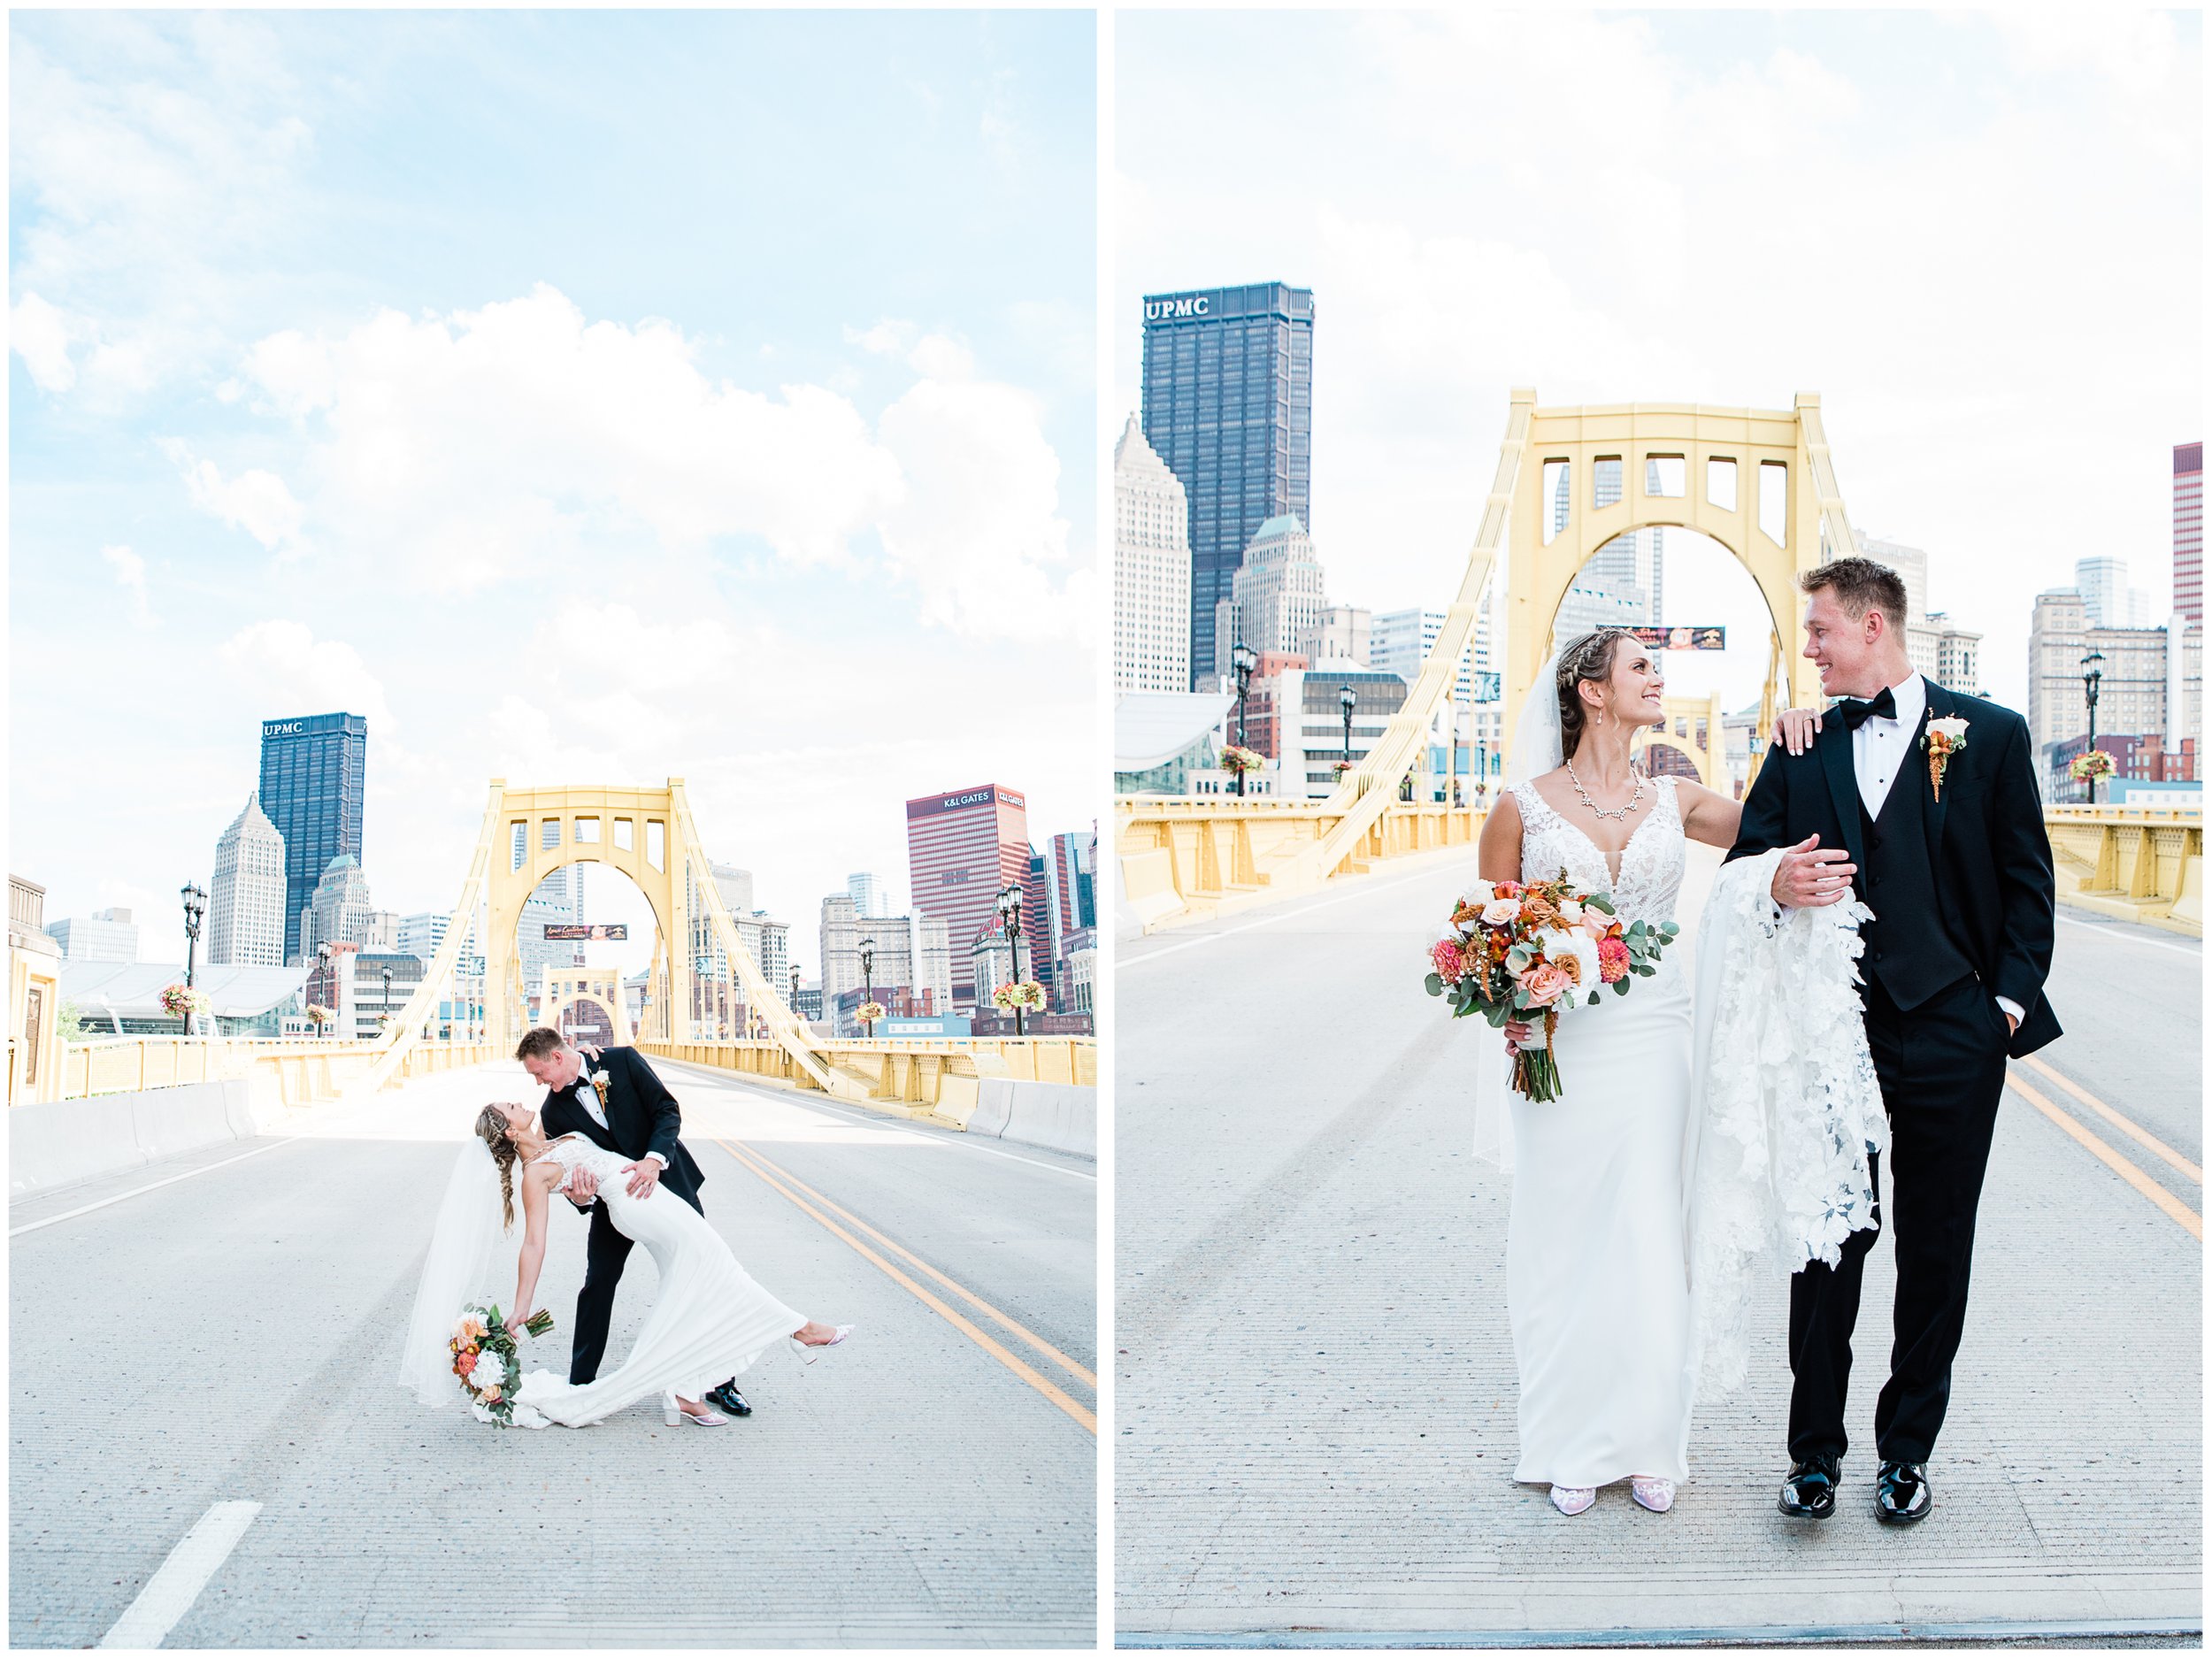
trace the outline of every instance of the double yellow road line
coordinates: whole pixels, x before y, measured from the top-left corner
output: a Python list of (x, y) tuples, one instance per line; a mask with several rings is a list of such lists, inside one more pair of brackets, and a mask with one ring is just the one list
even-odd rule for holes
[(2201, 1243), (2204, 1236), (2202, 1217), (2093, 1132), (2078, 1118), (2024, 1078), (2024, 1066), (2070, 1095), (2202, 1189), (2202, 1169), (2044, 1062), (2032, 1055), (2008, 1068), (2006, 1085), (2101, 1161)]
[(745, 1168), (941, 1316), (1094, 1436), (1096, 1414), (887, 1256), (894, 1255), (968, 1304), (1096, 1396), (1097, 1377), (1048, 1342), (746, 1144), (717, 1138), (714, 1141)]

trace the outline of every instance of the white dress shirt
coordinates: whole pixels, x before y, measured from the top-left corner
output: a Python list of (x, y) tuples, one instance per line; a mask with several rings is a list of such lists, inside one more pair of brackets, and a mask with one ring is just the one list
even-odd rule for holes
[[(1895, 704), (1895, 717), (1870, 716), (1851, 733), (1855, 770), (1860, 797), (1870, 819), (1878, 817), (1896, 779), (1915, 757), (1914, 740), (1927, 705), (1927, 683), (1922, 675), (1916, 672), (1889, 688)], [(2019, 1004), (1998, 995), (1993, 999), (2016, 1023), (2025, 1017)]]
[(1896, 717), (1870, 716), (1851, 733), (1855, 769), (1860, 796), (1870, 817), (1878, 817), (1893, 784), (1911, 756), (1912, 740), (1926, 707), (1926, 681), (1916, 672), (1890, 689), (1896, 705)]

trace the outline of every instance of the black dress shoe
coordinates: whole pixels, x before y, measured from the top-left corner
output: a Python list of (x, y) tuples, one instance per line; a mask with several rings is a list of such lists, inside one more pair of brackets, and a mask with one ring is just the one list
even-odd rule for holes
[(1886, 1460), (1880, 1464), (1876, 1485), (1875, 1508), (1878, 1520), (1893, 1524), (1909, 1524), (1924, 1518), (1932, 1507), (1932, 1492), (1925, 1475), (1924, 1465)]
[(740, 1417), (749, 1416), (754, 1411), (734, 1386), (734, 1379), (731, 1378), (706, 1393), (705, 1401), (730, 1416)]
[(1780, 1513), (1789, 1516), (1824, 1519), (1834, 1512), (1836, 1490), (1839, 1483), (1840, 1458), (1832, 1456), (1817, 1456), (1793, 1464), (1781, 1488), (1778, 1507)]

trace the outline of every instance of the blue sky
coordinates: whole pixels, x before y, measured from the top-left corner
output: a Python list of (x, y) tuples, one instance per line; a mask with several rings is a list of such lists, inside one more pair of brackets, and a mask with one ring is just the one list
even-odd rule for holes
[(49, 886), (51, 917), (120, 902), (155, 911), (147, 958), (181, 956), (166, 922), (254, 781), (259, 718), (345, 707), (373, 717), (365, 864), (378, 902), (404, 911), (450, 905), (490, 774), (548, 780), (687, 779), (714, 854), (749, 867), (810, 970), (818, 898), (864, 867), (904, 889), (903, 797), (994, 779), (1029, 793), (1033, 839), (1088, 825), (1094, 807), (1095, 26), (1078, 13), (330, 12), (13, 14), (11, 20), (12, 868)]
[[(2201, 437), (2201, 42), (2199, 14), (2058, 7), (2040, 15), (1955, 12), (1125, 12), (1117, 25), (1115, 405), (1135, 409), (1143, 292), (1279, 280), (1316, 290), (1313, 528), (1333, 599), (1380, 610), (1444, 603), (1455, 587), (1494, 471), (1510, 387), (1533, 384), (1543, 404), (1678, 400), (1786, 410), (1798, 390), (1819, 391), (1841, 489), (1856, 527), (1928, 549), (1931, 603), (1985, 635), (1984, 685), (2018, 706), (2033, 594), (2070, 581), (2077, 557), (2118, 553), (2163, 606), (2170, 572), (2170, 448)], [(1763, 641), (1764, 618), (1747, 580), (1703, 538), (1668, 574), (1670, 621), (1723, 623)], [(1671, 664), (1680, 688), (1747, 695), (1765, 665), (1760, 648)]]

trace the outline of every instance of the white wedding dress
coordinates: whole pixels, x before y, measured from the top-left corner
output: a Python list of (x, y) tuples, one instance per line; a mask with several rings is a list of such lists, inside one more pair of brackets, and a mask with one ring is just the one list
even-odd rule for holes
[(771, 1344), (798, 1331), (809, 1320), (768, 1294), (737, 1261), (726, 1243), (699, 1212), (672, 1192), (659, 1188), (641, 1199), (630, 1196), (622, 1170), (633, 1160), (575, 1136), (564, 1136), (534, 1161), (558, 1163), (564, 1171), (554, 1195), (565, 1189), (578, 1170), (588, 1169), (598, 1180), (597, 1196), (617, 1229), (647, 1248), (659, 1272), (659, 1289), (634, 1344), (619, 1367), (588, 1384), (575, 1386), (543, 1370), (525, 1373), (516, 1398), (515, 1424), (538, 1427), (549, 1421), (574, 1428), (597, 1422), (641, 1398), (672, 1390), (694, 1400), (720, 1381), (747, 1370)]
[[(1576, 1487), (1597, 1487), (1636, 1474), (1685, 1480), (1691, 1404), (1690, 1309), (1683, 1234), (1683, 1154), (1691, 1106), (1692, 1001), (1673, 948), (1653, 976), (1560, 1015), (1553, 1044), (1561, 1081), (1560, 1097), (1546, 1104), (1510, 1098), (1513, 1186), (1507, 1260), (1508, 1306), (1520, 1381), (1518, 1480)], [(1524, 781), (1511, 789), (1522, 818), (1521, 867), (1524, 880), (1556, 879), (1560, 870), (1584, 889), (1610, 891), (1619, 920), (1671, 921), (1685, 869), (1685, 837), (1671, 779), (1660, 777), (1613, 876), (1600, 848)]]

